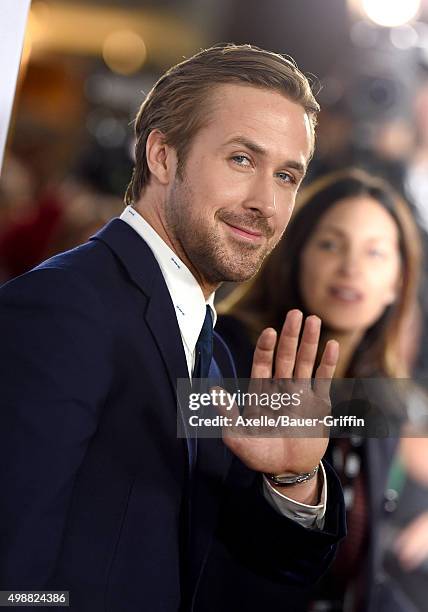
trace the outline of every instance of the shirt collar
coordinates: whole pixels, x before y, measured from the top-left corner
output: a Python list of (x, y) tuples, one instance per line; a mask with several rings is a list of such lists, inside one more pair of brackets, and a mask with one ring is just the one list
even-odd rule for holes
[(193, 354), (206, 314), (206, 306), (210, 307), (214, 326), (217, 318), (214, 303), (214, 292), (205, 300), (203, 293), (199, 284), (188, 268), (168, 245), (162, 239), (147, 221), (131, 206), (127, 206), (119, 217), (133, 228), (145, 241), (152, 251), (159, 265), (170, 294), (175, 310), (178, 323), (183, 340), (189, 351)]

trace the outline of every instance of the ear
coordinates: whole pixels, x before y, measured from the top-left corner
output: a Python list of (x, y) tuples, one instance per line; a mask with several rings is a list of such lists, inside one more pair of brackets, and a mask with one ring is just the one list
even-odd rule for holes
[(177, 157), (175, 149), (166, 143), (164, 134), (160, 130), (156, 129), (151, 131), (147, 139), (146, 146), (146, 155), (147, 163), (153, 179), (158, 181), (161, 185), (168, 185), (174, 179), (177, 166)]

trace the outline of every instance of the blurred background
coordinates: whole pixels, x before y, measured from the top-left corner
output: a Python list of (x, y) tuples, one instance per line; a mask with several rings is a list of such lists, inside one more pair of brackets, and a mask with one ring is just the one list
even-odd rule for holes
[(132, 122), (139, 105), (159, 75), (172, 64), (206, 46), (223, 41), (248, 42), (293, 56), (304, 71), (315, 75), (322, 109), (319, 126), (317, 151), (308, 180), (334, 167), (356, 163), (384, 175), (411, 200), (422, 227), (428, 227), (428, 206), (424, 206), (428, 188), (428, 0), (266, 0), (120, 0), (32, 0), (4, 166), (0, 186), (0, 280), (6, 280), (25, 271), (49, 255), (82, 242), (103, 223), (121, 210), (122, 194), (131, 174), (133, 145)]
[[(166, 68), (206, 46), (221, 42), (250, 43), (293, 56), (304, 73), (311, 73), (321, 106), (316, 151), (306, 183), (333, 169), (355, 164), (384, 177), (408, 200), (420, 228), (427, 261), (428, 201), (428, 0), (229, 0), (33, 0), (29, 15), (13, 113), (0, 184), (0, 284), (28, 270), (48, 256), (81, 243), (123, 208), (123, 195), (133, 167), (133, 118), (146, 93)], [(419, 559), (416, 575), (407, 573), (400, 588), (413, 600), (400, 608), (386, 603), (382, 610), (408, 612), (428, 610), (428, 465), (426, 440), (424, 446), (411, 446), (412, 461), (423, 474), (418, 512), (422, 517), (419, 529), (412, 532)], [(414, 321), (410, 335), (421, 343), (413, 352), (414, 375), (426, 383), (428, 368), (428, 282), (425, 268), (419, 297), (421, 317)], [(385, 512), (395, 513), (397, 497), (391, 484), (385, 494)]]

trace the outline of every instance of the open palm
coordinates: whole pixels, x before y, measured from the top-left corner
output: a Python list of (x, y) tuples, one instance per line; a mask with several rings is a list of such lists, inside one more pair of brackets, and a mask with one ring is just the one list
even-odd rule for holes
[[(338, 358), (338, 343), (333, 340), (327, 342), (319, 365), (315, 373), (313, 387), (311, 383), (319, 343), (321, 320), (314, 315), (306, 318), (300, 344), (299, 337), (304, 315), (298, 310), (290, 310), (287, 315), (279, 339), (274, 329), (270, 328), (265, 329), (258, 338), (254, 354), (249, 391), (258, 392), (262, 389), (264, 380), (272, 379), (276, 380), (279, 389), (293, 393), (293, 389), (305, 387), (302, 400), (302, 405), (299, 409), (299, 414), (325, 416), (330, 408), (329, 391)], [(311, 471), (320, 461), (326, 450), (328, 439), (324, 427), (319, 427), (320, 437), (296, 437), (277, 435), (270, 437), (246, 435), (245, 431), (239, 431), (228, 428), (223, 430), (223, 442), (250, 468), (257, 471), (278, 474), (285, 472), (301, 473)], [(236, 406), (234, 414), (239, 414)], [(272, 391), (272, 384), (269, 380), (269, 386)]]

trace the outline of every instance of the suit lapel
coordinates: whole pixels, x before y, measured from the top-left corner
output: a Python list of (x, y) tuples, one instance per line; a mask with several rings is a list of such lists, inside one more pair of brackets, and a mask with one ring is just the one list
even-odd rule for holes
[(110, 247), (123, 264), (132, 280), (143, 292), (149, 299), (147, 308), (144, 316), (165, 363), (170, 382), (175, 392), (177, 378), (188, 378), (188, 371), (179, 328), (176, 317), (174, 307), (160, 268), (151, 250), (143, 239), (126, 223), (119, 219), (114, 219), (91, 239), (100, 240)]
[[(134, 229), (120, 219), (113, 219), (90, 240), (100, 240), (110, 248), (122, 263), (131, 279), (148, 298), (148, 304), (146, 310), (143, 314), (147, 325), (162, 357), (175, 398), (178, 378), (188, 379), (188, 370), (179, 328), (170, 295), (159, 266), (150, 248)], [(186, 435), (187, 447), (191, 457), (190, 441)]]
[[(170, 383), (177, 401), (178, 417), (181, 418), (182, 431), (186, 440), (189, 466), (189, 475), (193, 473), (196, 457), (196, 440), (191, 438), (185, 415), (188, 413), (181, 404), (180, 397), (177, 393), (178, 379), (182, 379), (190, 387), (190, 383), (185, 355), (181, 337), (173, 305), (166, 285), (163, 279), (154, 284), (153, 291), (145, 315), (146, 322), (151, 331), (154, 340), (164, 361)], [(179, 424), (177, 420), (177, 433)]]

